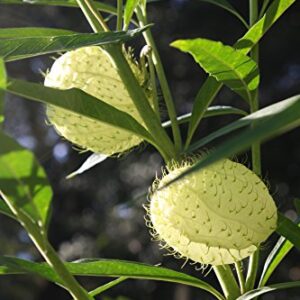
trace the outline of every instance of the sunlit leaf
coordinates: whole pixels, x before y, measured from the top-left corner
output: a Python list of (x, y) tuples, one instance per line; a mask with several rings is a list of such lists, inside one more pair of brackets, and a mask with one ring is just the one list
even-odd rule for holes
[(272, 26), (286, 11), (290, 6), (296, 2), (296, 0), (274, 0), (273, 2), (267, 10), (265, 14), (258, 22), (254, 24), (244, 36), (240, 39), (238, 41), (234, 46), (245, 54), (249, 52)]
[[(48, 183), (47, 178), (43, 169), (39, 164), (32, 153), (22, 147), (11, 138), (0, 131), (0, 189), (5, 195), (34, 220), (40, 224), (45, 225), (47, 221), (49, 208), (52, 197), (52, 191)], [(7, 213), (6, 205), (1, 204), (1, 212)]]
[(192, 152), (204, 146), (213, 141), (230, 133), (238, 130), (245, 127), (253, 126), (257, 122), (262, 122), (272, 117), (276, 117), (282, 111), (287, 109), (291, 106), (292, 107), (299, 102), (298, 98), (297, 96), (279, 102), (263, 108), (256, 112), (248, 115), (223, 127), (216, 131), (215, 131), (196, 142), (191, 145), (190, 146), (187, 151)]
[(258, 88), (259, 82), (259, 72), (257, 64), (251, 58), (229, 46), (225, 46), (220, 42), (213, 41), (200, 38), (189, 40), (177, 40), (170, 45), (184, 52), (190, 53), (198, 64), (211, 76), (223, 83), (240, 95), (247, 101), (250, 103), (252, 98), (251, 92)]
[[(264, 266), (260, 279), (258, 286), (259, 287), (265, 286), (270, 277), (281, 262), (283, 260), (293, 247), (293, 245), (290, 241), (283, 237), (280, 237), (265, 261)], [(299, 221), (298, 223), (298, 227), (300, 225)]]
[(275, 284), (268, 286), (252, 290), (244, 294), (235, 300), (247, 300), (254, 299), (261, 295), (272, 292), (276, 292), (276, 291), (285, 289), (294, 288), (299, 288), (300, 286), (300, 281), (296, 281), (292, 282), (288, 282)]
[[(107, 44), (123, 42), (133, 38), (145, 30), (145, 28), (141, 28), (125, 32), (112, 32), (90, 33), (86, 33), (66, 34), (63, 32), (59, 34), (57, 32), (55, 35), (46, 33), (46, 29), (42, 29), (46, 35), (42, 35), (42, 31), (39, 35), (31, 37), (27, 36), (23, 36), (23, 30), (19, 31), (18, 27), (15, 31), (15, 36), (8, 38), (1, 38), (0, 56), (6, 61), (13, 61), (51, 53), (62, 52), (75, 49), (86, 46), (97, 45), (105, 45)], [(8, 33), (8, 29), (4, 29), (4, 35)], [(13, 35), (13, 29), (9, 34)], [(37, 34), (37, 28), (34, 33)], [(1, 35), (1, 28), (0, 30), (0, 37)]]
[(92, 155), (88, 157), (86, 161), (76, 170), (70, 174), (65, 178), (70, 179), (80, 174), (81, 174), (90, 169), (96, 165), (104, 161), (108, 156), (103, 154), (95, 153), (92, 154)]
[[(7, 76), (6, 75), (5, 65), (3, 59), (0, 58), (0, 127), (1, 125), (1, 124), (4, 120), (4, 93), (3, 91), (6, 87)], [(0, 129), (1, 131), (1, 127)]]
[[(248, 113), (242, 110), (231, 106), (221, 105), (217, 105), (215, 106), (211, 106), (207, 108), (203, 117), (205, 118), (232, 114), (235, 115), (240, 115), (244, 116)], [(191, 117), (191, 113), (188, 113), (177, 117), (178, 124), (183, 124), (189, 122)], [(162, 124), (162, 126), (166, 128), (171, 126), (171, 121), (167, 121)]]
[(0, 88), (5, 89), (7, 80), (6, 71), (4, 62), (2, 58), (0, 58)]
[(278, 216), (278, 225), (276, 231), (279, 234), (287, 239), (296, 247), (300, 250), (300, 230), (299, 226), (283, 215), (284, 214), (279, 213)]
[(39, 36), (44, 37), (48, 36), (65, 35), (69, 35), (76, 34), (76, 32), (68, 30), (62, 29), (51, 28), (35, 27), (22, 27), (18, 28), (1, 28), (0, 31), (0, 39), (24, 38), (27, 37), (37, 37)]
[(33, 83), (20, 80), (9, 79), (8, 85), (6, 89), (8, 92), (32, 100), (56, 106), (82, 115), (126, 130), (140, 136), (144, 139), (153, 144), (152, 138), (145, 128), (141, 125), (132, 117), (126, 113), (78, 89), (60, 90), (43, 86), (42, 84)]
[[(214, 150), (202, 157), (200, 161), (195, 164), (190, 168), (172, 181), (169, 184), (197, 170), (199, 170), (223, 158), (231, 156), (249, 148), (253, 143), (262, 141), (281, 134), (299, 126), (300, 126), (300, 95), (298, 95), (270, 106), (247, 116), (225, 127), (218, 131), (218, 135), (214, 133), (210, 136), (210, 140), (218, 136), (221, 130), (223, 135), (226, 130), (227, 133), (233, 130), (247, 126), (246, 128)], [(189, 150), (196, 149), (192, 145)], [(208, 137), (206, 137), (206, 144), (208, 141)], [(202, 139), (201, 145), (203, 145), (203, 141)]]
[(135, 9), (138, 5), (141, 0), (126, 0), (126, 3), (124, 13), (124, 27), (127, 28), (128, 28), (129, 25)]
[[(197, 278), (169, 269), (133, 262), (119, 260), (99, 259), (89, 260), (82, 262), (66, 263), (67, 268), (73, 275), (88, 276), (113, 277), (119, 277), (123, 276), (128, 278), (139, 279), (154, 280), (179, 283), (199, 288), (207, 291), (214, 295), (218, 299), (225, 299), (211, 285)], [(35, 263), (16, 258), (8, 257), (0, 257), (0, 275), (35, 273), (53, 282), (60, 283), (60, 279), (49, 266), (43, 263)]]
[[(41, 5), (52, 6), (73, 7), (78, 8), (78, 5), (76, 0), (0, 0), (0, 5), (1, 3), (6, 4), (11, 4), (32, 5)], [(113, 6), (98, 1), (94, 1), (94, 3), (97, 9), (101, 11), (113, 14), (116, 14), (116, 8)]]
[[(234, 47), (239, 49), (242, 53), (246, 54), (250, 52), (253, 47), (257, 44), (264, 35), (270, 28), (279, 18), (296, 0), (274, 0), (266, 12), (263, 18), (262, 18), (248, 30), (246, 34), (239, 40), (234, 44)], [(212, 77), (209, 77), (202, 86), (197, 94), (193, 107), (191, 120), (189, 125), (186, 146), (188, 146), (193, 136), (195, 131), (199, 124), (207, 107), (210, 105), (223, 85)]]
[[(7, 88), (6, 87), (6, 74), (5, 65), (2, 59), (0, 57), (0, 87), (3, 89)], [(0, 127), (1, 125), (1, 124), (4, 120), (4, 91), (0, 89)], [(2, 200), (0, 196), (0, 213), (4, 214), (12, 218), (14, 218), (14, 216), (11, 212), (10, 210), (5, 203)], [(0, 133), (1, 131), (1, 126), (0, 128)], [(0, 143), (0, 146), (1, 148), (1, 144)]]

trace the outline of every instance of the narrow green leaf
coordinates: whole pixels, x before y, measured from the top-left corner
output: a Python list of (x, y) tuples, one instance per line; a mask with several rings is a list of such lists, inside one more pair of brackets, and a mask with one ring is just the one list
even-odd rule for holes
[(44, 263), (36, 263), (29, 261), (13, 257), (1, 256), (0, 257), (0, 275), (23, 274), (35, 274), (40, 276), (48, 280), (49, 281), (60, 284), (62, 283), (60, 278), (59, 277), (51, 267)]
[(278, 216), (278, 225), (276, 231), (279, 234), (287, 239), (296, 247), (300, 250), (300, 229), (297, 224), (296, 224), (289, 219), (284, 216), (283, 214), (279, 213)]
[(98, 164), (104, 161), (108, 156), (103, 154), (95, 153), (92, 154), (92, 155), (88, 157), (86, 161), (76, 170), (67, 176), (66, 179), (70, 179), (76, 176), (85, 172), (93, 167)]
[[(216, 106), (211, 106), (207, 108), (203, 117), (205, 118), (231, 114), (236, 115), (240, 115), (244, 116), (248, 113), (242, 110), (231, 106), (222, 105), (218, 105)], [(189, 122), (191, 118), (192, 113), (188, 113), (177, 117), (178, 124), (183, 124)], [(163, 123), (162, 126), (166, 128), (171, 126), (171, 122), (170, 120)]]
[[(34, 220), (41, 223), (41, 225), (45, 225), (47, 220), (48, 212), (52, 196), (52, 191), (49, 185), (44, 171), (36, 160), (31, 152), (23, 148), (12, 139), (0, 131), (0, 191), (7, 195), (11, 200)], [(1, 212), (8, 214), (6, 206), (2, 204), (1, 207)]]
[(140, 0), (140, 4), (142, 9), (146, 10), (146, 7), (148, 3), (153, 3), (163, 1), (161, 0)]
[(4, 121), (4, 94), (3, 89), (7, 88), (6, 87), (6, 84), (7, 78), (5, 66), (3, 59), (0, 58), (0, 125), (1, 127), (1, 123)]
[[(124, 277), (136, 279), (153, 280), (157, 280), (161, 281), (179, 283), (199, 288), (207, 291), (214, 295), (218, 299), (224, 299), (220, 293), (207, 283), (197, 278), (169, 269), (133, 262), (118, 260), (98, 259), (96, 260), (88, 260), (85, 262), (66, 263), (66, 266), (73, 275), (86, 276), (115, 277)], [(41, 263), (35, 263), (11, 257), (0, 257), (0, 275), (16, 274), (35, 273), (53, 282), (60, 283), (59, 279), (52, 269), (47, 264)]]
[(189, 124), (187, 137), (185, 145), (185, 151), (188, 146), (189, 146), (193, 136), (198, 126), (204, 115), (206, 110), (212, 102), (220, 90), (222, 86), (222, 84), (217, 81), (217, 80), (210, 76), (204, 83), (201, 87), (196, 96), (194, 104), (193, 104), (191, 120), (190, 120)]
[(226, 10), (233, 15), (239, 19), (246, 28), (249, 28), (249, 26), (245, 20), (242, 16), (228, 1), (224, 0), (199, 0), (203, 2), (207, 2), (209, 3), (220, 7)]
[[(265, 286), (270, 277), (281, 262), (283, 260), (293, 247), (293, 244), (285, 238), (284, 237), (280, 237), (265, 261), (264, 267), (262, 272), (258, 286), (258, 287), (262, 287)], [(298, 227), (300, 225), (299, 221), (298, 223)]]
[[(242, 53), (247, 54), (260, 40), (264, 35), (270, 28), (279, 18), (296, 0), (273, 0), (275, 1), (271, 4), (263, 18), (260, 19), (257, 23), (253, 25), (243, 37), (235, 43), (234, 47), (239, 49)], [(188, 134), (186, 144), (186, 149), (193, 137), (195, 131), (199, 124), (207, 107), (210, 105), (223, 85), (212, 77), (209, 77), (202, 86), (197, 94), (193, 107), (191, 120), (189, 126), (188, 130)]]
[(229, 115), (229, 114), (245, 116), (248, 114), (247, 112), (241, 109), (230, 106), (224, 105), (215, 105), (217, 106), (212, 106), (208, 107), (204, 115), (204, 118), (219, 116), (224, 115)]
[(264, 35), (289, 7), (297, 1), (295, 0), (274, 0), (273, 2), (267, 10), (265, 15), (256, 23), (252, 26), (246, 34), (240, 39), (237, 42), (234, 46), (235, 48), (240, 50), (242, 53), (247, 54), (259, 41)]
[(248, 300), (253, 299), (261, 295), (272, 292), (275, 292), (279, 290), (293, 288), (299, 288), (300, 286), (300, 281), (295, 281), (293, 282), (288, 282), (275, 284), (268, 286), (252, 290), (244, 294), (238, 298), (236, 299), (239, 300)]
[(146, 129), (141, 125), (132, 117), (128, 114), (98, 99), (93, 97), (78, 89), (60, 90), (43, 86), (42, 84), (33, 83), (20, 80), (9, 79), (8, 85), (6, 89), (8, 92), (31, 100), (53, 105), (82, 115), (96, 120), (101, 121), (120, 128), (124, 129), (140, 136), (144, 139), (153, 144), (152, 138)]
[[(284, 237), (281, 236), (272, 250), (265, 261), (264, 267), (262, 272), (258, 286), (258, 287), (262, 287), (265, 286), (270, 277), (281, 262), (283, 260), (293, 247), (293, 244), (288, 240)], [(300, 220), (299, 216), (296, 222), (298, 224), (298, 228), (300, 225)], [(300, 201), (296, 198), (294, 202), (298, 203)]]
[(37, 36), (29, 37), (20, 35), (19, 37), (5, 38), (1, 39), (0, 56), (6, 61), (13, 61), (51, 53), (67, 51), (86, 46), (97, 45), (103, 45), (123, 42), (133, 38), (145, 30), (145, 28), (137, 29), (125, 32), (112, 32), (92, 33), (64, 34), (64, 33), (53, 35), (48, 35), (45, 32), (45, 36)]
[(218, 80), (243, 97), (246, 101), (250, 103), (252, 98), (251, 92), (257, 89), (259, 82), (259, 72), (257, 64), (251, 58), (229, 46), (225, 46), (220, 42), (213, 41), (200, 38), (190, 40), (177, 40), (170, 45), (184, 52), (190, 53), (198, 64), (211, 76)]
[[(12, 4), (33, 5), (39, 5), (54, 6), (71, 7), (78, 8), (78, 5), (76, 0), (0, 0), (0, 4)], [(94, 4), (98, 10), (109, 13), (114, 14), (116, 14), (116, 8), (113, 6), (98, 1), (94, 1)]]
[(259, 19), (263, 16), (269, 4), (270, 4), (270, 0), (264, 0), (260, 10)]
[(297, 105), (299, 101), (297, 96), (290, 98), (271, 105), (264, 108), (258, 111), (231, 123), (210, 134), (191, 145), (187, 150), (188, 152), (192, 152), (204, 146), (218, 138), (223, 137), (229, 133), (235, 131), (244, 127), (253, 126), (258, 122), (262, 122), (272, 117), (275, 117), (283, 111), (287, 109), (291, 106)]
[(69, 35), (76, 34), (76, 32), (68, 30), (62, 29), (51, 28), (35, 27), (24, 27), (20, 28), (1, 28), (0, 31), (0, 39), (8, 39), (17, 38), (34, 37), (41, 36), (43, 37), (48, 36), (65, 35)]
[(247, 124), (251, 124), (254, 126), (249, 126), (234, 137), (224, 143), (215, 150), (213, 150), (190, 168), (172, 181), (168, 185), (191, 173), (201, 169), (223, 158), (232, 156), (246, 149), (256, 142), (261, 142), (272, 137), (276, 136), (300, 126), (300, 95), (296, 96), (271, 106), (271, 109), (267, 110), (266, 109), (262, 110), (243, 118), (243, 121), (238, 123), (234, 122), (233, 128), (240, 128)]
[(127, 277), (120, 277), (107, 283), (89, 292), (89, 293), (91, 296), (95, 296), (100, 294), (109, 289), (110, 289), (115, 286), (121, 283), (126, 280), (127, 280)]
[(7, 84), (7, 78), (5, 66), (4, 62), (2, 58), (0, 58), (0, 87), (1, 89), (5, 89)]
[[(1, 127), (1, 124), (4, 120), (4, 92), (5, 91), (1, 90), (6, 88), (6, 74), (5, 65), (3, 59), (0, 58), (0, 88), (1, 86), (0, 93), (0, 125)], [(0, 213), (4, 214), (12, 218), (14, 218), (14, 216), (11, 212), (10, 210), (0, 197)], [(0, 127), (0, 132), (1, 132), (1, 128)]]
[(11, 218), (16, 220), (15, 216), (14, 215), (6, 204), (1, 197), (0, 195), (0, 213), (5, 215)]
[(131, 21), (131, 19), (133, 15), (135, 9), (138, 5), (140, 1), (141, 0), (126, 0), (126, 3), (124, 13), (124, 28), (127, 29)]

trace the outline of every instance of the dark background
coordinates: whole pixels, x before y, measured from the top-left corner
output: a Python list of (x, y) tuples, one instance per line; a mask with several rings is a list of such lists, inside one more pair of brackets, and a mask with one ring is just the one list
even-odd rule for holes
[[(145, 192), (162, 165), (162, 160), (152, 147), (146, 145), (119, 159), (108, 159), (100, 165), (77, 178), (68, 181), (64, 178), (88, 157), (89, 153), (80, 154), (66, 141), (57, 136), (53, 129), (45, 123), (44, 107), (10, 95), (6, 100), (6, 130), (22, 144), (34, 151), (46, 170), (54, 190), (53, 216), (50, 228), (50, 240), (65, 260), (73, 260), (84, 257), (118, 258), (154, 264), (160, 263), (164, 266), (179, 270), (184, 262), (169, 256), (163, 256), (156, 243), (151, 241), (143, 217), (145, 213), (142, 204), (146, 202), (145, 197), (139, 197)], [(178, 114), (190, 112), (194, 97), (206, 76), (189, 56), (169, 47), (170, 42), (179, 38), (204, 37), (232, 44), (245, 32), (242, 24), (225, 11), (200, 1), (170, 0), (149, 4), (149, 20), (154, 23), (153, 32), (158, 44), (176, 102)], [(300, 5), (299, 0), (265, 36), (261, 44), (261, 106), (265, 106), (296, 94), (300, 92)], [(293, 199), (300, 198), (300, 130), (298, 129), (265, 143), (262, 148), (263, 172), (280, 210), (292, 218), (296, 216), (293, 206)], [(32, 6), (0, 5), (0, 27), (36, 26), (64, 28), (82, 32), (91, 31), (79, 10), (70, 8)], [(209, 295), (199, 290), (179, 285), (155, 282), (128, 280), (103, 295), (98, 299), (167, 300), (212, 299)], [(0, 278), (0, 300), (61, 300), (70, 298), (63, 290), (35, 276), (9, 276)], [(40, 260), (39, 255), (20, 226), (4, 216), (0, 216), (0, 255), (14, 255), (27, 259)], [(45, 71), (53, 64), (50, 57), (39, 57), (32, 59), (8, 64), (9, 75), (38, 82), (44, 81), (40, 71)], [(299, 251), (293, 250), (271, 278), (271, 282), (300, 280)], [(235, 117), (218, 117), (204, 120), (197, 132), (197, 137), (202, 136), (232, 121)], [(224, 87), (214, 103), (245, 107), (244, 102)], [(300, 290), (293, 290), (265, 295), (262, 299), (300, 299)], [(108, 280), (88, 278), (81, 281), (90, 289)], [(248, 12), (247, 1), (230, 1), (246, 16)], [(203, 278), (204, 274), (187, 264), (182, 271)], [(262, 257), (268, 255), (276, 236), (263, 246)], [(138, 39), (135, 44), (137, 54), (143, 44)], [(213, 271), (204, 279), (214, 283)], [(240, 159), (244, 160), (250, 155), (245, 155)]]

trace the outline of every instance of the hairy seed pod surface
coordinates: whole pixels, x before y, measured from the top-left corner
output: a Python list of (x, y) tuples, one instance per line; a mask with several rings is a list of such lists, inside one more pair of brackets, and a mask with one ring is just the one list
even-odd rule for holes
[[(142, 124), (140, 116), (123, 83), (109, 57), (100, 47), (93, 46), (78, 49), (66, 53), (57, 59), (45, 79), (45, 86), (61, 89), (77, 88), (129, 114)], [(98, 122), (75, 113), (49, 105), (47, 109), (48, 120), (53, 124), (57, 132), (65, 138), (84, 149), (90, 150), (94, 152), (109, 155), (123, 152), (141, 143), (141, 138), (131, 133), (124, 130), (99, 121)], [(144, 76), (138, 66), (128, 54), (128, 61), (132, 70), (140, 84), (143, 84)]]
[(164, 188), (161, 188), (188, 168), (187, 166), (177, 168), (171, 171), (158, 182), (154, 183), (153, 191), (150, 197), (150, 204), (148, 208), (153, 234), (157, 239), (164, 242), (166, 247), (181, 257), (204, 264), (217, 265), (231, 264), (250, 256), (257, 248), (275, 230), (277, 222), (277, 208), (266, 186), (258, 176), (241, 164), (225, 159), (214, 164), (204, 169), (190, 174)]

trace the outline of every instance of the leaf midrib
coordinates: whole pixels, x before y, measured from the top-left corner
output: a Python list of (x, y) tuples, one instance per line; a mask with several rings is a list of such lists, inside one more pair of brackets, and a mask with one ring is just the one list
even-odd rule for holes
[[(238, 78), (239, 78), (243, 85), (246, 91), (247, 95), (249, 101), (251, 101), (251, 94), (246, 83), (243, 79), (243, 76), (241, 79), (240, 75), (241, 74), (237, 72), (235, 68), (233, 68), (228, 64), (225, 62), (224, 62), (212, 53), (211, 52), (207, 52), (204, 48), (201, 47), (201, 50), (206, 53), (206, 55), (213, 57), (214, 59), (218, 61), (222, 64), (226, 66), (228, 68), (232, 70), (234, 74), (236, 74)], [(211, 76), (215, 77), (214, 74), (215, 73), (211, 73), (210, 72)], [(224, 73), (227, 72), (229, 71), (224, 71)], [(237, 53), (237, 50), (233, 50), (236, 51)]]

